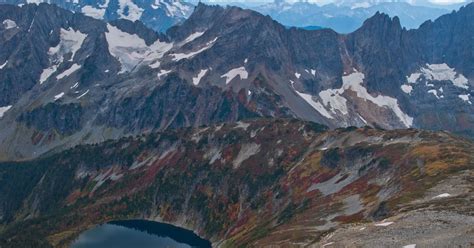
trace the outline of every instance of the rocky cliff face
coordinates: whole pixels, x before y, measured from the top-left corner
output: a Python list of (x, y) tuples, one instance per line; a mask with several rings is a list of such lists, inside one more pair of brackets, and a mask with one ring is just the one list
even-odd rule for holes
[[(173, 27), (165, 34), (158, 34), (138, 22), (119, 20), (108, 23), (50, 5), (3, 6), (0, 11), (0, 86), (2, 97), (0, 101), (0, 159), (32, 158), (49, 151), (54, 151), (84, 143), (92, 143), (133, 134), (190, 126), (196, 127), (219, 122), (230, 122), (257, 117), (295, 117), (324, 124), (332, 128), (365, 125), (389, 129), (413, 127), (437, 130), (442, 129), (472, 137), (474, 111), (472, 103), (473, 64), (472, 39), (474, 4), (425, 24), (420, 29), (407, 31), (400, 26), (399, 20), (379, 13), (367, 20), (359, 30), (347, 35), (341, 35), (331, 30), (310, 31), (292, 28), (288, 29), (269, 18), (255, 12), (234, 7), (225, 8), (200, 4), (189, 18), (181, 25)], [(76, 106), (72, 113), (67, 106)]]
[[(403, 223), (414, 223), (407, 216), (418, 217), (418, 223), (427, 223), (423, 230), (426, 235), (415, 239), (420, 244), (452, 244), (469, 245), (469, 215), (473, 205), (465, 202), (472, 198), (472, 171), (474, 164), (471, 142), (443, 133), (411, 130), (385, 131), (369, 128), (353, 128), (328, 131), (326, 127), (312, 123), (293, 120), (259, 120), (192, 129), (184, 129), (110, 141), (101, 144), (81, 146), (47, 157), (25, 162), (13, 162), (0, 164), (0, 242), (3, 247), (50, 245), (64, 247), (85, 228), (115, 219), (140, 218), (162, 221), (189, 228), (218, 245), (225, 247), (247, 246), (258, 247), (273, 245), (310, 245), (321, 246), (327, 243), (346, 244), (345, 232), (357, 244), (369, 245), (377, 239), (371, 235), (365, 240), (358, 240), (355, 232), (362, 236), (375, 232), (385, 236), (391, 233), (398, 239), (383, 239), (385, 245), (404, 245), (415, 232), (406, 229)], [(434, 217), (449, 221), (440, 223), (444, 234), (431, 239), (440, 230)], [(431, 212), (424, 216), (421, 211)]]

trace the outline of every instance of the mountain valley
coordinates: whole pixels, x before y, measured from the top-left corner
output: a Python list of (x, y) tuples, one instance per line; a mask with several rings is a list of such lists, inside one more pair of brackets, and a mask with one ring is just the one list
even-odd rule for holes
[[(83, 230), (94, 225), (118, 219), (148, 219), (185, 227), (210, 240), (214, 246), (229, 247), (257, 247), (285, 245), (297, 247), (305, 245), (321, 246), (327, 243), (347, 244), (353, 241), (362, 246), (370, 246), (377, 242), (385, 242), (386, 246), (416, 241), (420, 245), (436, 244), (441, 246), (456, 243), (464, 247), (472, 241), (472, 204), (474, 155), (472, 151), (472, 142), (444, 133), (410, 130), (386, 131), (369, 128), (328, 130), (323, 126), (314, 123), (283, 119), (277, 120), (262, 119), (253, 121), (224, 124), (194, 129), (190, 128), (121, 139), (100, 144), (80, 146), (45, 158), (23, 162), (8, 162), (0, 164), (0, 214), (2, 223), (10, 223), (4, 228), (0, 241), (1, 247), (28, 247), (66, 246)], [(417, 236), (403, 225), (423, 222), (424, 235)], [(378, 239), (370, 234), (374, 232), (381, 236), (390, 235), (393, 239)], [(439, 237), (441, 224), (443, 236)], [(365, 235), (373, 238), (362, 239)]]

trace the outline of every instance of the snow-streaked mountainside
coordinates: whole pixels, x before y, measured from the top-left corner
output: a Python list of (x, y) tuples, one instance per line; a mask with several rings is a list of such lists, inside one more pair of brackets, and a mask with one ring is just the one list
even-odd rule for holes
[[(330, 29), (310, 30), (287, 27), (260, 13), (235, 7), (223, 7), (198, 4), (189, 18), (161, 33), (149, 28), (139, 20), (116, 19), (108, 21), (63, 9), (53, 4), (0, 5), (0, 248), (35, 247), (67, 247), (85, 230), (112, 220), (143, 219), (168, 223), (191, 230), (217, 247), (418, 247), (469, 247), (473, 242), (474, 180), (474, 134), (474, 3), (411, 30), (403, 29), (399, 19), (377, 12), (351, 34), (340, 34)], [(128, 16), (138, 9), (128, 7), (122, 13)]]
[(279, 22), (287, 26), (302, 27), (315, 25), (333, 29), (338, 32), (345, 33), (349, 33), (354, 31), (361, 26), (366, 19), (372, 16), (377, 12), (382, 12), (387, 14), (392, 17), (398, 16), (402, 25), (409, 29), (418, 28), (420, 24), (428, 20), (434, 20), (440, 16), (451, 12), (452, 10), (444, 8), (411, 5), (405, 1), (341, 1), (321, 6), (314, 3), (303, 2), (289, 3), (282, 1), (278, 1), (258, 6), (249, 6), (249, 8), (270, 16)]
[(170, 27), (183, 21), (192, 13), (194, 6), (186, 2), (179, 0), (152, 0), (148, 1), (132, 0), (96, 0), (92, 1), (88, 0), (0, 0), (1, 3), (21, 5), (31, 3), (37, 4), (42, 3), (47, 3), (54, 4), (71, 11), (75, 12), (79, 12), (91, 17), (108, 21), (119, 19), (126, 19), (132, 21), (141, 21), (148, 27), (158, 31), (165, 31)]
[(366, 21), (360, 29), (348, 35), (342, 35), (327, 29), (311, 31), (286, 27), (256, 12), (235, 7), (222, 7), (199, 4), (191, 16), (181, 25), (172, 27), (165, 35), (156, 33), (139, 22), (118, 20), (108, 23), (46, 4), (30, 5), (21, 6), (3, 5), (0, 9), (0, 92), (0, 159), (30, 158), (64, 149), (81, 143), (94, 143), (113, 138), (162, 130), (263, 117), (295, 117), (324, 124), (332, 128), (365, 125), (388, 129), (413, 127), (435, 130), (449, 130), (468, 137), (474, 137), (473, 72), (472, 34), (474, 30), (474, 4), (424, 24), (418, 29), (408, 31), (402, 28), (398, 19), (378, 13)]

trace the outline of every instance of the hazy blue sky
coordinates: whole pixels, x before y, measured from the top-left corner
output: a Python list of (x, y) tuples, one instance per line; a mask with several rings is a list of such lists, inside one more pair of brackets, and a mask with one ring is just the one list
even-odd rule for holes
[(440, 4), (445, 4), (460, 3), (467, 2), (464, 0), (432, 0), (429, 2)]
[[(273, 2), (273, 0), (204, 0), (204, 2), (254, 2)], [(462, 3), (467, 2), (467, 0), (426, 0), (429, 2), (436, 4), (447, 4)], [(321, 4), (327, 4), (333, 2), (339, 2), (342, 0), (308, 0), (309, 2)], [(406, 0), (406, 2), (412, 3), (416, 3), (418, 1), (416, 0)], [(299, 0), (297, 0), (287, 0), (287, 2), (295, 2)], [(359, 1), (363, 3), (364, 0)]]

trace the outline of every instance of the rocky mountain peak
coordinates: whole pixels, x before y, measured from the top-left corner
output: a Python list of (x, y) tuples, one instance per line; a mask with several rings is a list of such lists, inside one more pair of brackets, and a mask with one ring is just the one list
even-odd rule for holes
[(467, 5), (461, 7), (459, 11), (459, 12), (466, 11), (473, 11), (474, 9), (474, 2), (470, 2), (472, 3), (468, 3)]
[(233, 36), (243, 36), (245, 40), (251, 38), (250, 34), (258, 35), (262, 34), (273, 33), (273, 31), (283, 29), (283, 26), (274, 21), (269, 17), (254, 11), (234, 6), (228, 6), (224, 7), (215, 5), (210, 5), (199, 3), (196, 7), (193, 13), (182, 25), (178, 25), (169, 29), (167, 33), (173, 40), (182, 40), (188, 37), (194, 33), (201, 33), (210, 31), (213, 35), (222, 38), (229, 36), (235, 38), (239, 38)]
[(396, 16), (392, 18), (388, 15), (384, 13), (380, 12), (377, 11), (373, 16), (365, 21), (364, 22), (362, 26), (358, 31), (363, 30), (373, 33), (376, 35), (391, 33), (399, 33), (402, 29), (402, 27), (400, 23), (400, 19)]
[[(199, 3), (196, 7), (194, 11), (184, 24), (191, 24), (197, 25), (201, 27), (208, 27), (212, 26), (216, 24), (224, 24), (228, 25), (233, 22), (233, 23), (242, 21), (242, 19), (251, 18), (263, 18), (264, 16), (257, 12), (250, 10), (234, 6), (228, 6), (224, 7), (216, 5), (208, 5), (203, 3)], [(268, 20), (272, 18), (267, 17)]]
[[(10, 135), (19, 137), (0, 140), (0, 148), (6, 147), (4, 157), (16, 155), (27, 157), (35, 156), (51, 148), (72, 146), (78, 143), (94, 142), (154, 130), (203, 125), (259, 117), (296, 117), (324, 124), (330, 127), (371, 125), (388, 129), (410, 127), (448, 130), (470, 134), (472, 114), (471, 76), (470, 41), (470, 24), (458, 25), (459, 21), (470, 15), (469, 7), (444, 17), (421, 29), (407, 31), (401, 28), (399, 20), (378, 12), (354, 33), (342, 35), (328, 29), (312, 31), (285, 27), (260, 13), (235, 7), (224, 7), (199, 4), (190, 18), (169, 30), (165, 38), (136, 21), (118, 20), (109, 23), (44, 4), (0, 9), (0, 21), (8, 24), (9, 29), (0, 28), (0, 89), (3, 97), (0, 101), (3, 116), (0, 121), (1, 138)], [(462, 117), (441, 121), (433, 118), (451, 113), (454, 105), (459, 109), (454, 115)], [(413, 78), (420, 81), (426, 78), (431, 81), (417, 84)], [(64, 137), (54, 137), (59, 129)], [(77, 120), (84, 126), (70, 125)], [(25, 141), (21, 146), (11, 140)], [(427, 70), (437, 75), (430, 78)], [(105, 135), (96, 130), (108, 130)], [(42, 126), (44, 119), (52, 120)]]

